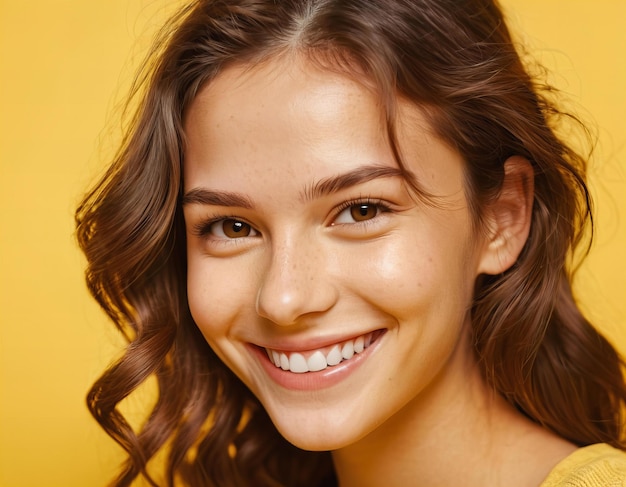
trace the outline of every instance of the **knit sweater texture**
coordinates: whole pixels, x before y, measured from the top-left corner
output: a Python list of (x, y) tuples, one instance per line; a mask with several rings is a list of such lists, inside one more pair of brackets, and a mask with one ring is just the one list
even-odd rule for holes
[(614, 448), (607, 444), (594, 444), (577, 450), (559, 463), (539, 487), (626, 487), (626, 452)]

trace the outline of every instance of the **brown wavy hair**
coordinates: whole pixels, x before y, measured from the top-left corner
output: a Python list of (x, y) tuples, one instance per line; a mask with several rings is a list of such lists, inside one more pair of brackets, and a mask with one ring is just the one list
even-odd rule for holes
[[(383, 104), (390, 141), (398, 157), (394, 126), (395, 101), (399, 95), (425, 108), (435, 133), (465, 157), (466, 189), (477, 228), (484, 210), (497, 196), (503, 180), (503, 163), (512, 154), (528, 158), (535, 172), (535, 191), (530, 236), (515, 266), (499, 276), (483, 276), (477, 283), (471, 318), (475, 353), (486, 381), (524, 415), (577, 445), (605, 442), (622, 449), (626, 387), (618, 354), (578, 311), (570, 286), (576, 248), (585, 243), (591, 221), (590, 197), (585, 182), (585, 160), (555, 135), (555, 129), (572, 117), (560, 112), (551, 101), (553, 91), (529, 75), (506, 26), (499, 5), (489, 0), (199, 0), (182, 9), (163, 29), (131, 92), (139, 108), (107, 173), (86, 196), (76, 212), (78, 241), (88, 260), (87, 281), (91, 293), (129, 341), (125, 354), (98, 379), (88, 394), (88, 408), (101, 425), (129, 454), (114, 486), (127, 486), (141, 474), (156, 486), (147, 465), (159, 450), (167, 450), (165, 484), (201, 486), (327, 486), (337, 484), (329, 452), (300, 451), (281, 437), (254, 396), (214, 354), (192, 321), (187, 303), (185, 237), (181, 206), (182, 171), (185, 143), (182, 119), (199, 89), (232, 64), (255, 64), (272, 56), (295, 50), (328, 69), (337, 70), (372, 86)], [(158, 381), (158, 397), (144, 424), (136, 432), (119, 412), (119, 403), (153, 375)]]

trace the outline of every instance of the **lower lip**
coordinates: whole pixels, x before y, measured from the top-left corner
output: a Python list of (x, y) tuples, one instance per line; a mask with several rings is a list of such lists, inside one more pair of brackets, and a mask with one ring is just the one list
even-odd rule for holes
[(351, 359), (343, 361), (339, 364), (317, 372), (295, 373), (289, 371), (285, 371), (281, 368), (276, 366), (270, 361), (264, 348), (250, 344), (250, 348), (257, 358), (271, 379), (279, 385), (287, 389), (305, 391), (316, 390), (328, 388), (340, 382), (360, 367), (360, 365), (372, 355), (378, 347), (384, 332), (378, 336), (378, 338), (359, 354), (355, 354)]

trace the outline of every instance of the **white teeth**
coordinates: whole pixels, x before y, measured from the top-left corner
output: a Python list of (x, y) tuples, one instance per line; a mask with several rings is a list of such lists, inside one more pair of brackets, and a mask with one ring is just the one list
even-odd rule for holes
[(307, 363), (303, 355), (297, 353), (293, 353), (289, 359), (289, 368), (291, 372), (298, 373), (304, 373), (309, 371)]
[(328, 366), (326, 358), (321, 351), (317, 351), (307, 359), (308, 371), (313, 372), (324, 370)]
[(341, 352), (341, 349), (339, 345), (335, 345), (329, 353), (326, 359), (328, 366), (333, 366), (339, 364), (343, 359)]
[(351, 358), (354, 354), (354, 342), (352, 341), (348, 341), (343, 345), (342, 350), (342, 357), (347, 360)]
[(360, 353), (363, 351), (364, 347), (364, 338), (363, 336), (359, 336), (359, 337), (355, 339), (354, 345), (354, 349), (355, 353)]
[(373, 333), (369, 333), (343, 343), (334, 345), (326, 355), (320, 350), (315, 351), (307, 359), (302, 353), (293, 353), (289, 354), (271, 349), (266, 349), (269, 360), (276, 366), (286, 371), (290, 371), (294, 373), (301, 373), (322, 371), (330, 366), (335, 366), (339, 364), (344, 360), (349, 360), (356, 354), (362, 353), (372, 343)]

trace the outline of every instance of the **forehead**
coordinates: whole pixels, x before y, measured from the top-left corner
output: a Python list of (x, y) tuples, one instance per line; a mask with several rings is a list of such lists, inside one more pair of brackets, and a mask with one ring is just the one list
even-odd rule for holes
[[(188, 189), (192, 180), (206, 178), (231, 184), (234, 178), (267, 178), (274, 174), (290, 174), (296, 179), (329, 177), (352, 169), (359, 164), (398, 166), (388, 139), (384, 108), (373, 91), (352, 76), (325, 69), (301, 57), (283, 56), (252, 66), (233, 66), (226, 69), (211, 82), (202, 88), (192, 103), (185, 117), (186, 148), (185, 153), (185, 185)], [(419, 179), (430, 180), (435, 178), (430, 162), (441, 157), (432, 154), (442, 150), (441, 143), (435, 139), (421, 109), (405, 100), (398, 99), (396, 126), (400, 152), (405, 165)]]
[(218, 130), (227, 127), (229, 123), (237, 123), (239, 129), (253, 128), (255, 132), (267, 130), (267, 123), (260, 125), (258, 121), (287, 122), (291, 125), (296, 117), (302, 124), (292, 128), (294, 132), (306, 123), (308, 129), (333, 132), (339, 119), (354, 124), (369, 122), (369, 127), (380, 131), (384, 125), (383, 108), (373, 93), (360, 80), (321, 68), (301, 56), (291, 55), (276, 57), (262, 63), (253, 65), (235, 65), (224, 70), (213, 80), (202, 88), (192, 103), (185, 119), (185, 128), (187, 132), (203, 124)]
[(193, 160), (203, 152), (214, 160), (230, 159), (230, 163), (239, 165), (251, 163), (251, 159), (263, 152), (263, 158), (272, 157), (277, 161), (291, 154), (296, 157), (307, 149), (312, 160), (333, 156), (340, 171), (342, 159), (349, 159), (354, 144), (346, 144), (348, 138), (360, 139), (359, 144), (366, 144), (369, 150), (386, 145), (385, 129), (381, 117), (381, 108), (373, 94), (363, 86), (344, 76), (320, 69), (308, 62), (287, 58), (276, 58), (260, 65), (229, 67), (201, 90), (191, 105), (185, 120), (185, 130), (188, 141), (186, 160)]

